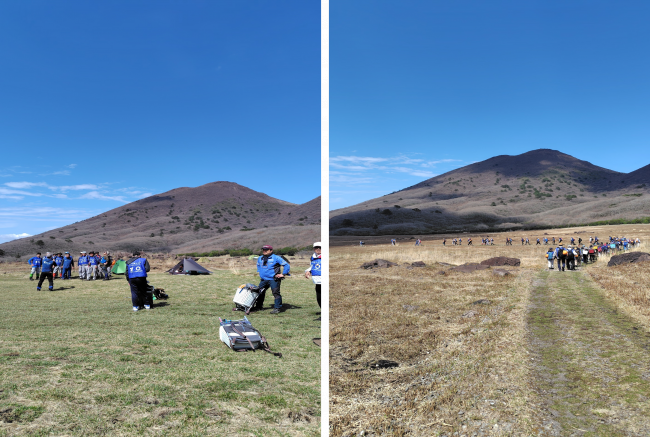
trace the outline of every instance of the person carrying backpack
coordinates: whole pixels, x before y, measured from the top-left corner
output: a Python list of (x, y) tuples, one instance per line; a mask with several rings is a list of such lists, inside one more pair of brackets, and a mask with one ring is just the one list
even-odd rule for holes
[(556, 257), (557, 259), (558, 271), (564, 271), (565, 269), (567, 254), (567, 250), (561, 245), (559, 245), (557, 249)]
[(555, 269), (554, 268), (554, 262), (555, 252), (552, 247), (551, 248), (547, 250), (546, 255), (548, 262), (548, 266), (549, 270)]
[[(262, 256), (258, 257), (257, 262), (257, 270), (261, 280), (258, 286), (260, 290), (260, 294), (256, 302), (255, 309), (262, 310), (266, 292), (266, 290), (270, 288), (275, 299), (274, 304), (274, 308), (270, 314), (275, 314), (279, 313), (282, 307), (282, 298), (280, 291), (281, 280), (290, 272), (290, 265), (280, 256), (273, 254), (273, 248), (269, 245), (262, 246)], [(278, 272), (281, 268), (282, 272)]]
[(566, 251), (567, 253), (566, 262), (568, 271), (569, 270), (575, 270), (575, 256), (573, 251), (572, 246), (568, 246)]

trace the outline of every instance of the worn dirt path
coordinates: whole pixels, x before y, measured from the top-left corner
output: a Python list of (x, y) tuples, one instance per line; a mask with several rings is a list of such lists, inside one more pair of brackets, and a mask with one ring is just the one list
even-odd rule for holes
[(619, 312), (586, 275), (579, 271), (541, 272), (534, 281), (528, 316), (528, 335), (531, 360), (531, 382), (542, 401), (543, 409), (540, 413), (543, 420), (539, 435), (578, 436), (594, 435), (601, 436), (650, 436), (650, 334), (635, 322)]

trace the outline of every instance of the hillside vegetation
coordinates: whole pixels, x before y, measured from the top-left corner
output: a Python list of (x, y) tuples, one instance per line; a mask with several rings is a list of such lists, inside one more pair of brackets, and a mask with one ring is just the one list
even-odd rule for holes
[(576, 225), (620, 219), (631, 220), (650, 216), (650, 165), (628, 174), (620, 173), (590, 164), (555, 150), (541, 149), (514, 156), (499, 156), (449, 172), (396, 192), (330, 213), (330, 233), (335, 236), (356, 235), (388, 235), (469, 231), (490, 231)]

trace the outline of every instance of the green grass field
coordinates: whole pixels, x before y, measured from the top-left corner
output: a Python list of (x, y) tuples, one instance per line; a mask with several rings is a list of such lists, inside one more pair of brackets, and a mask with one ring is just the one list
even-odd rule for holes
[(55, 291), (36, 291), (36, 282), (29, 281), (26, 274), (8, 273), (0, 276), (0, 436), (27, 435), (165, 435), (184, 436), (225, 435), (320, 435), (320, 349), (312, 343), (312, 338), (320, 337), (319, 309), (311, 281), (297, 276), (282, 283), (282, 293), (286, 311), (276, 315), (269, 314), (273, 298), (268, 291), (264, 311), (251, 313), (249, 319), (266, 337), (273, 351), (283, 353), (282, 359), (264, 352), (233, 352), (218, 339), (219, 318), (242, 318), (243, 312), (232, 312), (232, 298), (238, 285), (258, 281), (251, 270), (236, 275), (228, 271), (218, 271), (209, 276), (174, 276), (158, 273), (148, 276), (151, 284), (164, 289), (171, 296), (165, 301), (155, 301), (153, 310), (133, 312), (128, 285), (124, 278), (108, 281), (55, 280)]

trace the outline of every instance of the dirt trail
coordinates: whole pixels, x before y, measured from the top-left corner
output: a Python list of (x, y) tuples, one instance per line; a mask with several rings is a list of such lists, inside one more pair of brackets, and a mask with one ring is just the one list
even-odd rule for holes
[(541, 435), (551, 435), (650, 436), (650, 335), (643, 328), (621, 313), (603, 295), (592, 281), (580, 271), (541, 272), (533, 283), (528, 320), (532, 383), (544, 405)]

